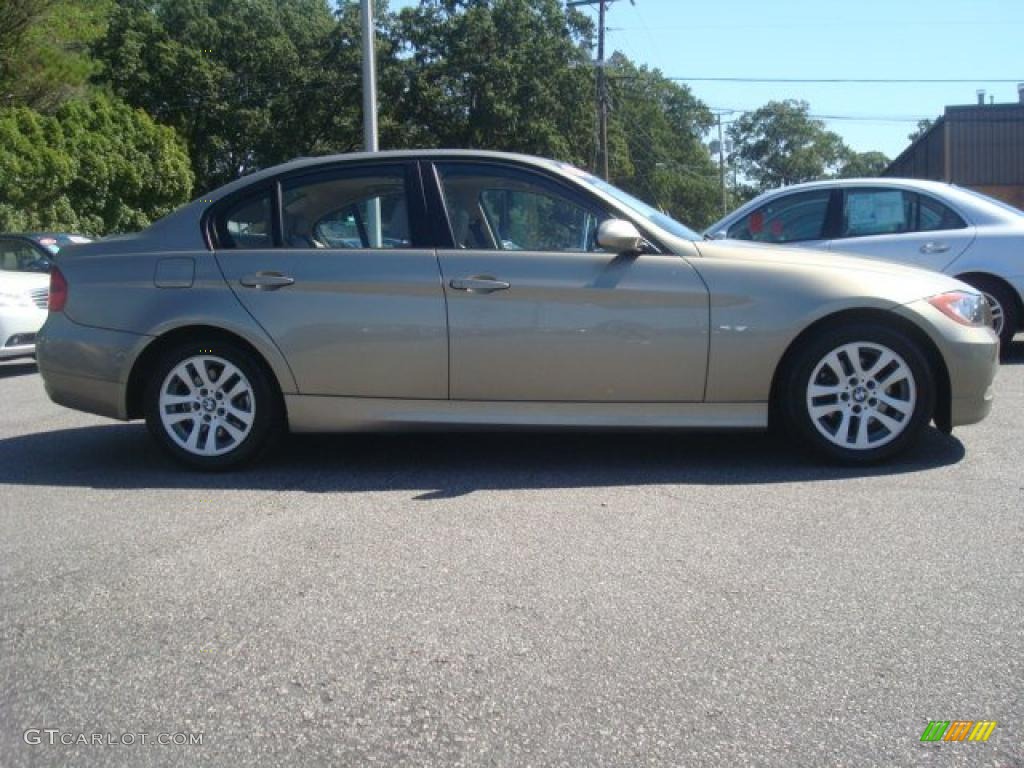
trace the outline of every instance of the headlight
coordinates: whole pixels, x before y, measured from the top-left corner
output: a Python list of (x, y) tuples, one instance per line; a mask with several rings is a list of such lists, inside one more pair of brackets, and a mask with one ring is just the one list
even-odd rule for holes
[(33, 306), (30, 296), (20, 292), (4, 291), (0, 291), (0, 307), (28, 307)]
[(991, 309), (988, 303), (981, 295), (960, 291), (954, 291), (929, 298), (928, 302), (948, 317), (961, 324), (971, 326), (977, 326), (992, 325)]

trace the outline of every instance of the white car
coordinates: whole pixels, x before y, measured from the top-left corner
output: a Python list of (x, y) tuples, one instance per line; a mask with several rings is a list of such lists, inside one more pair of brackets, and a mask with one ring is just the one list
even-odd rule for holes
[(89, 242), (88, 238), (76, 235), (46, 233), (42, 234), (0, 234), (0, 360), (31, 356), (35, 354), (36, 335), (47, 317), (50, 258), (65, 244)]
[(871, 178), (820, 181), (794, 185), (760, 195), (708, 228), (704, 236), (714, 239), (723, 238), (808, 247), (901, 262), (942, 272), (968, 283), (984, 294), (992, 307), (993, 325), (1005, 349), (1024, 322), (1024, 211), (967, 189), (942, 182), (907, 179)]

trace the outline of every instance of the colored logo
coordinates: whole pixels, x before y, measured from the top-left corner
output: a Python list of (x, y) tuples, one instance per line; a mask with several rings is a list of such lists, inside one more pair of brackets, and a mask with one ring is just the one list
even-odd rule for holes
[(926, 742), (945, 741), (974, 741), (983, 742), (988, 740), (997, 724), (997, 721), (930, 721), (919, 739)]

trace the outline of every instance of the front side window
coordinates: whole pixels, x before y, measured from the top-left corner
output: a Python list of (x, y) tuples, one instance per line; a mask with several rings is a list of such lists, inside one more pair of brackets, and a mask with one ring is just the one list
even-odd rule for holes
[(595, 244), (598, 225), (609, 216), (544, 178), (527, 172), (498, 167), (475, 165), (442, 164), (438, 167), (455, 247), (465, 249), (561, 252), (594, 252), (602, 250)]
[(14, 272), (46, 272), (49, 268), (49, 263), (33, 246), (20, 240), (8, 239), (0, 239), (0, 270)]
[(745, 216), (731, 226), (727, 233), (727, 238), (770, 243), (784, 243), (823, 239), (828, 208), (831, 192), (827, 189), (797, 193), (776, 198), (761, 206)]
[(345, 170), (287, 181), (283, 186), (283, 238), (285, 247), (325, 249), (391, 249), (411, 247), (411, 240), (404, 170), (400, 167)]

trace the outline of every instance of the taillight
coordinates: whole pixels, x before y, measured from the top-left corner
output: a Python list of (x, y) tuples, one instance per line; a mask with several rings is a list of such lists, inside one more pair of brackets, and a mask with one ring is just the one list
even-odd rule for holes
[(66, 279), (57, 266), (52, 266), (50, 274), (50, 281), (48, 301), (48, 310), (51, 312), (63, 312), (68, 294), (68, 287)]

